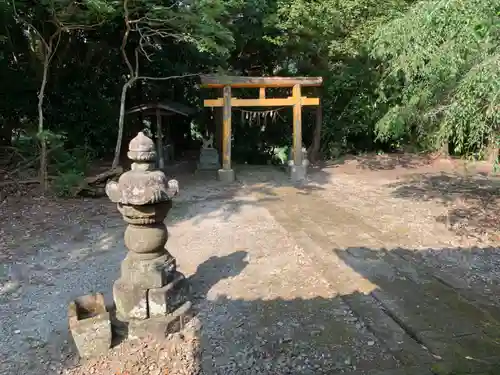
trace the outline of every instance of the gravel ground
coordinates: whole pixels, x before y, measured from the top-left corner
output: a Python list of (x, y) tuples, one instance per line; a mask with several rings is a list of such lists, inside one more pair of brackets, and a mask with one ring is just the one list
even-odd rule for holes
[[(389, 250), (396, 249), (407, 257), (421, 261), (432, 269), (442, 271), (461, 281), (460, 287), (469, 288), (484, 296), (494, 304), (500, 307), (500, 178), (486, 175), (490, 168), (484, 165), (464, 167), (454, 165), (449, 161), (439, 160), (432, 164), (425, 164), (408, 169), (399, 167), (371, 171), (364, 169), (362, 163), (347, 164), (327, 169), (325, 173), (329, 176), (325, 185), (325, 177), (311, 176), (318, 189), (314, 191), (325, 200), (362, 216), (364, 221), (379, 230), (384, 241), (372, 248), (383, 247)], [(347, 190), (351, 194), (342, 194)], [(365, 243), (356, 245), (369, 246)]]
[[(76, 296), (101, 290), (109, 300), (112, 282), (118, 277), (119, 265), (125, 254), (122, 239), (125, 226), (114, 207), (106, 201), (74, 201), (69, 204), (58, 201), (38, 200), (30, 203), (8, 202), (0, 206), (0, 214), (11, 220), (0, 228), (0, 256), (0, 374), (123, 374), (226, 374), (306, 374), (337, 373), (374, 368), (383, 369), (396, 368), (399, 364), (354, 315), (317, 271), (308, 255), (273, 218), (265, 208), (265, 200), (280, 199), (273, 192), (273, 186), (284, 184), (283, 176), (273, 170), (248, 168), (245, 173), (244, 182), (229, 187), (201, 178), (192, 180), (182, 191), (168, 219), (170, 237), (167, 247), (177, 259), (181, 270), (191, 278), (194, 300), (198, 314), (181, 333), (172, 336), (163, 342), (127, 342), (114, 349), (105, 357), (81, 363), (76, 359), (67, 328), (67, 303)], [(337, 169), (332, 172), (315, 174), (315, 193), (332, 203), (362, 216), (369, 223), (383, 227), (387, 235), (387, 247), (400, 246), (410, 249), (464, 246), (464, 241), (443, 224), (436, 224), (436, 217), (447, 213), (447, 208), (432, 201), (413, 202), (391, 193), (397, 188), (382, 187), (395, 181), (384, 175), (384, 183), (370, 181)], [(483, 252), (473, 252), (468, 258), (455, 252), (425, 251), (429, 264), (449, 261), (469, 277), (487, 282), (498, 276), (499, 263), (483, 248)], [(255, 195), (265, 196), (257, 201)]]
[[(67, 310), (68, 302), (78, 296), (94, 291), (105, 291), (109, 295), (109, 287), (118, 275), (120, 262), (125, 253), (120, 238), (124, 230), (111, 223), (107, 223), (111, 228), (103, 230), (101, 226), (91, 227), (85, 236), (88, 243), (63, 242), (39, 248), (34, 254), (7, 264), (3, 264), (3, 273), (0, 296), (0, 368), (5, 374), (28, 373), (37, 374), (49, 369), (55, 372), (58, 368), (61, 358), (57, 354), (61, 345), (68, 341), (67, 330)], [(67, 345), (61, 356), (65, 359), (72, 349)], [(27, 354), (32, 364), (25, 363)]]
[[(170, 216), (168, 249), (177, 257), (181, 270), (191, 278), (198, 315), (183, 332), (162, 343), (126, 343), (113, 350), (105, 357), (79, 364), (67, 332), (67, 304), (73, 297), (101, 290), (109, 300), (112, 282), (118, 277), (119, 265), (125, 253), (122, 242), (123, 222), (116, 214), (108, 220), (98, 220), (71, 225), (65, 230), (69, 240), (50, 243), (22, 256), (13, 257), (3, 265), (0, 308), (1, 329), (0, 338), (1, 374), (25, 373), (36, 374), (56, 373), (75, 374), (100, 373), (158, 374), (165, 370), (169, 373), (194, 374), (201, 368), (207, 374), (291, 373), (327, 373), (334, 370), (342, 372), (368, 366), (374, 362), (392, 367), (396, 362), (379, 344), (314, 270), (314, 266), (300, 248), (288, 238), (287, 232), (276, 223), (266, 209), (248, 195), (248, 189), (236, 184), (231, 188), (205, 183), (191, 185), (179, 198)], [(121, 370), (117, 370), (116, 362), (123, 361)]]
[(204, 218), (200, 221), (197, 216), (172, 228), (172, 241), (178, 249), (189, 249), (189, 256), (177, 255), (184, 269), (193, 275), (192, 281), (198, 295), (207, 295), (199, 304), (199, 319), (203, 322), (202, 345), (204, 353), (202, 359), (204, 372), (208, 374), (256, 374), (265, 373), (286, 374), (290, 373), (303, 374), (341, 372), (376, 365), (382, 367), (395, 365), (395, 361), (379, 344), (376, 338), (354, 317), (349, 309), (318, 273), (307, 254), (290, 239), (288, 234), (257, 201), (248, 199), (242, 200), (236, 205), (221, 205), (216, 202), (206, 202), (191, 206), (191, 210)]
[[(2, 261), (0, 268), (0, 374), (28, 373), (37, 374), (52, 372), (57, 373), (65, 366), (75, 363), (74, 352), (67, 330), (67, 303), (78, 296), (98, 291), (104, 292), (107, 301), (111, 300), (111, 285), (118, 276), (120, 263), (126, 252), (122, 240), (125, 226), (115, 207), (105, 199), (65, 201), (34, 198), (26, 206), (20, 197), (14, 197), (8, 201), (4, 201), (0, 209), (2, 215), (11, 219), (0, 228), (0, 252)], [(196, 184), (182, 195), (178, 201), (196, 201), (221, 192), (217, 185)]]
[[(359, 165), (343, 166), (329, 170), (328, 188), (324, 188), (324, 179), (316, 180), (317, 194), (328, 201), (362, 216), (364, 221), (379, 230), (384, 237), (384, 248), (404, 248), (409, 251), (418, 251), (419, 255), (431, 266), (440, 269), (452, 269), (461, 278), (465, 277), (473, 283), (478, 279), (486, 285), (497, 285), (500, 278), (499, 248), (500, 232), (500, 179), (479, 174), (464, 175), (462, 170), (450, 170), (442, 160), (436, 165), (412, 170), (410, 175), (407, 170), (398, 170), (370, 172), (359, 171)], [(348, 190), (351, 194), (341, 194)]]

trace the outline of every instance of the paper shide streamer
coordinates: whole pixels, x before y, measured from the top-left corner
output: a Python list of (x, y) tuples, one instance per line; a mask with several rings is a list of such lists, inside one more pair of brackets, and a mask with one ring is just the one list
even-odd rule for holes
[(241, 113), (241, 119), (242, 123), (247, 122), (251, 126), (256, 125), (260, 127), (263, 132), (270, 120), (274, 124), (279, 116), (283, 120), (281, 116), (279, 115), (279, 111), (286, 107), (276, 109), (270, 110), (248, 110), (238, 109)]

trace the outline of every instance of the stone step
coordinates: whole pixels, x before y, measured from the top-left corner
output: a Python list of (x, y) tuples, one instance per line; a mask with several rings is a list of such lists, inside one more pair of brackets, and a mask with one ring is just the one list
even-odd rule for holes
[[(500, 325), (491, 315), (464, 298), (459, 293), (409, 262), (377, 247), (383, 240), (381, 233), (358, 217), (335, 206), (313, 194), (303, 195), (289, 188), (277, 189), (280, 200), (266, 202), (266, 207), (281, 225), (292, 234), (296, 241), (317, 265), (319, 270), (349, 305), (356, 314), (360, 316), (401, 362), (407, 365), (431, 362), (442, 358), (449, 362), (459, 364), (473, 360), (482, 361), (495, 361), (500, 354), (500, 347), (496, 340)], [(366, 243), (367, 248), (358, 247), (360, 243)]]

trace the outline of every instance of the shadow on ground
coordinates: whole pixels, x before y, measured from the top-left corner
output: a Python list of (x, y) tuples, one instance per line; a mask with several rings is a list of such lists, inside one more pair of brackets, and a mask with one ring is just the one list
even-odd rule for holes
[[(198, 314), (203, 326), (199, 340), (201, 345), (200, 352), (192, 355), (200, 361), (195, 365), (206, 374), (338, 374), (342, 373), (379, 375), (486, 374), (500, 365), (499, 286), (488, 282), (498, 277), (500, 250), (491, 248), (475, 249), (464, 248), (415, 250), (411, 249), (390, 249), (349, 248), (333, 249), (332, 253), (341, 260), (342, 266), (331, 264), (330, 271), (320, 274), (338, 294), (331, 298), (312, 295), (306, 298), (286, 299), (242, 299), (227, 295), (209, 296), (210, 290), (220, 282), (233, 283), (248, 267), (247, 251), (238, 251), (226, 256), (212, 257), (200, 264), (190, 280)], [(50, 340), (24, 356), (22, 362), (9, 366), (9, 358), (2, 358), (0, 369), (6, 374), (37, 374), (57, 373), (61, 367), (72, 368), (77, 362), (67, 332), (54, 332)], [(136, 359), (133, 355), (122, 359), (123, 371), (136, 375), (132, 365)], [(434, 267), (452, 259), (457, 260), (453, 266)], [(49, 362), (41, 358), (57, 359)]]
[[(19, 374), (41, 375), (44, 374), (59, 374), (62, 368), (72, 368), (78, 364), (77, 352), (71, 337), (69, 330), (51, 332), (48, 340), (44, 342), (40, 341), (35, 338), (26, 337), (25, 341), (32, 350), (28, 350), (20, 354), (20, 358), (4, 357), (0, 356), (0, 374), (4, 375)], [(198, 267), (197, 273), (188, 280), (194, 287), (193, 299), (203, 298), (210, 289), (216, 284), (222, 280), (237, 276), (245, 267), (248, 263), (244, 260), (248, 254), (244, 251), (239, 251), (226, 256), (216, 257), (212, 257), (208, 259)], [(112, 278), (117, 278), (119, 275), (116, 269)]]
[[(235, 284), (248, 266), (247, 252), (239, 251), (226, 256), (212, 257), (201, 263), (191, 278), (199, 318), (205, 326), (200, 337), (202, 352), (195, 356), (206, 374), (329, 374), (344, 373), (388, 375), (411, 374), (409, 368), (419, 367), (414, 374), (423, 375), (431, 374), (429, 368), (435, 364), (461, 369), (484, 370), (498, 364), (499, 308), (500, 255), (498, 249), (486, 248), (428, 249), (424, 250), (348, 248), (332, 250), (345, 266), (319, 258), (317, 272), (327, 281), (329, 290), (339, 292), (334, 297), (326, 298), (313, 288), (304, 298), (282, 299), (275, 297), (246, 299), (231, 295), (210, 293), (218, 283)], [(201, 220), (214, 217), (228, 220), (245, 205), (258, 205), (265, 200), (280, 200), (274, 189), (298, 189), (303, 195), (322, 188), (322, 181), (327, 182), (328, 175), (311, 173), (313, 183), (296, 186), (275, 178), (276, 170), (269, 168), (269, 176), (262, 176), (262, 168), (253, 176), (251, 167), (242, 172), (242, 178), (230, 187), (202, 182), (190, 190), (189, 196), (181, 196), (179, 206), (182, 219), (197, 217)], [(75, 360), (66, 332), (53, 332), (48, 342), (34, 343), (32, 351), (18, 354), (27, 361), (13, 363), (14, 358), (0, 358), (0, 373), (56, 374), (61, 365), (72, 368)], [(439, 182), (428, 175), (414, 181), (406, 180), (392, 186), (395, 196), (408, 199), (438, 200), (445, 204), (457, 198), (447, 189), (453, 186), (453, 178)], [(79, 260), (99, 267), (99, 257), (108, 256), (104, 250), (95, 257), (85, 256)], [(469, 199), (479, 199), (471, 186), (469, 190), (458, 183), (457, 195), (469, 194)], [(287, 282), (300, 290), (309, 280), (296, 279)], [(40, 319), (35, 306), (28, 314), (30, 319)], [(113, 237), (97, 237), (98, 242), (114, 242)], [(125, 367), (132, 364), (132, 358), (122, 358)], [(206, 204), (204, 210), (198, 207), (190, 211), (194, 203), (198, 206)], [(118, 272), (119, 260), (112, 262)], [(257, 198), (247, 199), (248, 191)], [(112, 272), (107, 276), (112, 280), (116, 277)], [(486, 182), (482, 189), (490, 191)], [(276, 277), (279, 284), (286, 282)]]
[(400, 198), (435, 202), (448, 207), (448, 215), (436, 217), (437, 222), (446, 223), (456, 234), (478, 237), (493, 235), (495, 240), (500, 238), (498, 231), (500, 220), (500, 179), (489, 178), (481, 175), (468, 176), (446, 173), (438, 174), (421, 174), (413, 175), (402, 181), (388, 185), (392, 190), (392, 196)]
[[(351, 292), (330, 299), (319, 297), (297, 299), (245, 300), (222, 296), (200, 302), (202, 312), (200, 314), (205, 330), (202, 336), (201, 368), (208, 374), (327, 374), (344, 373), (388, 375), (393, 374), (486, 374), (500, 366), (500, 333), (498, 285), (484, 289), (489, 282), (474, 274), (474, 269), (489, 267), (492, 280), (500, 268), (497, 260), (493, 266), (489, 261), (499, 257), (500, 250), (492, 248), (476, 249), (461, 248), (416, 250), (410, 249), (391, 249), (348, 248), (332, 250), (351, 271)], [(235, 262), (213, 259), (200, 266), (192, 280), (193, 287), (208, 292), (207, 285), (214, 285), (218, 272), (235, 277), (245, 266), (242, 253), (235, 253)], [(459, 277), (456, 270), (451, 271), (448, 267), (434, 268), (432, 264), (458, 258), (468, 276)], [(373, 284), (372, 290), (362, 292), (354, 290), (363, 280)], [(335, 287), (335, 276), (325, 274), (325, 278)], [(200, 280), (212, 280), (206, 284)]]
[[(61, 363), (74, 363), (68, 333), (59, 331), (50, 332), (54, 327), (64, 325), (68, 301), (80, 295), (109, 289), (113, 282), (118, 276), (120, 262), (125, 254), (122, 242), (125, 225), (116, 208), (107, 198), (74, 200), (42, 199), (23, 204), (22, 199), (9, 200), (0, 207), (0, 212), (6, 217), (12, 217), (0, 230), (3, 241), (0, 245), (0, 323), (0, 337), (0, 369), (0, 374), (31, 373), (45, 373)], [(244, 205), (257, 205), (265, 199), (278, 199), (273, 190), (279, 186), (299, 190), (305, 194), (317, 187), (310, 184), (290, 184), (285, 173), (275, 168), (262, 167), (269, 174), (264, 178), (256, 172), (262, 168), (239, 170), (243, 178), (231, 185), (217, 183), (214, 173), (208, 182), (200, 175), (195, 182), (186, 181), (187, 197), (182, 195), (182, 179), (181, 184), (181, 195), (176, 201), (173, 212), (167, 217), (167, 225), (173, 225), (176, 210), (186, 219), (197, 216), (197, 223), (214, 215), (228, 219)], [(207, 261), (208, 270), (213, 269), (215, 280), (204, 281), (207, 288), (225, 276), (224, 272), (216, 265)], [(318, 171), (314, 173), (316, 185), (326, 181), (326, 175)], [(259, 193), (259, 198), (253, 201), (244, 198), (248, 192)], [(238, 269), (229, 259), (223, 259), (223, 263), (230, 270)], [(213, 201), (204, 207), (192, 209), (193, 203), (200, 205)], [(12, 216), (8, 210), (19, 209), (18, 214)], [(211, 271), (204, 272), (202, 267), (200, 274), (209, 275)], [(39, 305), (44, 300), (46, 307)], [(19, 358), (26, 358), (26, 363)], [(281, 176), (274, 181), (276, 175)]]
[[(206, 374), (338, 374), (342, 373), (379, 375), (486, 374), (498, 368), (500, 348), (500, 324), (498, 320), (498, 301), (493, 297), (499, 292), (490, 286), (491, 296), (484, 292), (484, 285), (470, 274), (470, 284), (467, 277), (459, 278), (453, 270), (432, 268), (431, 261), (444, 255), (447, 259), (469, 257), (468, 265), (474, 269), (488, 263), (483, 257), (490, 259), (499, 255), (498, 249), (431, 249), (420, 251), (409, 249), (391, 249), (348, 248), (333, 249), (332, 253), (339, 257), (347, 270), (340, 277), (350, 285), (336, 285), (335, 275), (323, 274), (333, 288), (353, 290), (329, 299), (314, 295), (309, 298), (249, 300), (223, 295), (198, 300), (199, 317), (204, 327), (200, 336), (201, 352), (192, 357), (199, 359), (198, 367)], [(246, 269), (245, 252), (237, 252), (225, 257), (214, 257), (201, 264), (190, 281), (199, 298), (204, 297), (219, 281), (230, 282)], [(364, 284), (363, 292), (356, 290), (359, 284)], [(371, 290), (366, 290), (366, 283), (372, 284)]]
[(357, 169), (375, 171), (386, 171), (398, 169), (415, 169), (430, 165), (433, 161), (433, 159), (430, 155), (406, 153), (393, 153), (375, 154), (371, 154), (356, 156), (358, 155), (347, 155), (334, 160), (323, 163), (322, 167), (334, 167), (346, 164), (355, 164)]
[(192, 286), (196, 296), (203, 298), (205, 297), (210, 289), (221, 280), (228, 279), (238, 276), (245, 268), (248, 264), (247, 258), (248, 254), (246, 251), (238, 251), (228, 255), (219, 257), (215, 256), (211, 257), (201, 264), (198, 267), (194, 275), (189, 278), (189, 281)]

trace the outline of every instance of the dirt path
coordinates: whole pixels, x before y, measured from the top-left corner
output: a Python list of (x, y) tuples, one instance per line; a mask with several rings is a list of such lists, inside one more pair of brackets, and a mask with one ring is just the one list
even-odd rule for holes
[[(239, 173), (240, 182), (228, 187), (201, 179), (184, 188), (168, 219), (170, 235), (167, 247), (177, 257), (181, 270), (190, 277), (198, 314), (182, 335), (176, 335), (161, 343), (128, 343), (115, 349), (106, 357), (74, 367), (76, 362), (66, 328), (66, 305), (75, 296), (95, 291), (109, 292), (124, 254), (122, 239), (124, 225), (112, 205), (103, 202), (100, 215), (93, 212), (94, 220), (67, 220), (65, 242), (46, 229), (44, 245), (23, 254), (13, 252), (2, 265), (0, 303), (0, 373), (67, 374), (164, 374), (194, 374), (201, 368), (205, 374), (327, 374), (344, 373), (361, 374), (377, 368), (383, 374), (411, 374), (428, 375), (430, 365), (442, 359), (457, 366), (485, 366), (497, 360), (499, 329), (497, 276), (500, 270), (494, 248), (463, 248), (464, 241), (451, 226), (436, 220), (439, 215), (449, 214), (450, 207), (427, 200), (416, 202), (394, 192), (404, 186), (408, 191), (409, 181), (397, 181), (387, 174), (377, 180), (364, 174), (338, 169), (313, 173), (313, 183), (298, 188), (288, 187), (283, 173), (267, 168), (247, 168)], [(28, 245), (17, 239), (15, 250)]]
[[(364, 222), (362, 217), (352, 215), (314, 196), (297, 196), (297, 191), (282, 191), (283, 202), (268, 205), (270, 211), (280, 224), (288, 230), (312, 258), (317, 270), (328, 280), (332, 289), (337, 290), (354, 313), (363, 319), (380, 340), (381, 346), (387, 346), (401, 363), (412, 365), (425, 363), (426, 354), (416, 344), (424, 345), (435, 358), (440, 358), (458, 365), (470, 358), (480, 361), (496, 362), (500, 347), (496, 342), (500, 331), (500, 324), (485, 311), (477, 306), (475, 297), (468, 301), (453, 285), (443, 284), (424, 268), (408, 261), (405, 256), (412, 258), (411, 249), (384, 249), (386, 234)], [(360, 232), (356, 232), (353, 228), (359, 228)], [(361, 240), (365, 246), (358, 245)]]

